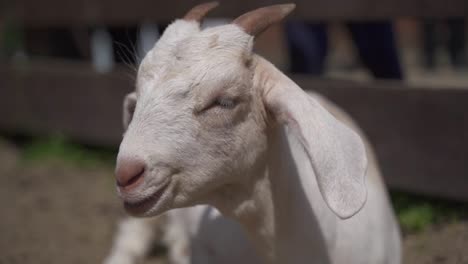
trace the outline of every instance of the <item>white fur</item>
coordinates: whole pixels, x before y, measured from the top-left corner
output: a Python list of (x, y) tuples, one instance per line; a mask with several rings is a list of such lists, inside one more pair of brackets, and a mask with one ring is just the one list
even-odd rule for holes
[[(121, 198), (128, 203), (148, 201), (146, 206), (130, 213), (140, 216), (155, 216), (168, 211), (168, 226), (165, 240), (171, 247), (170, 255), (174, 263), (310, 263), (400, 263), (400, 239), (398, 227), (372, 150), (364, 140), (363, 135), (348, 116), (331, 103), (315, 94), (306, 94), (297, 85), (268, 62), (252, 53), (253, 38), (236, 25), (230, 24), (200, 31), (195, 23), (178, 20), (170, 26), (153, 49), (143, 61), (139, 71), (136, 93), (137, 101), (134, 114), (126, 116), (128, 129), (121, 144), (117, 163), (128, 158), (144, 160), (146, 168), (143, 182), (129, 193), (120, 193)], [(227, 108), (215, 103), (219, 99), (235, 101), (237, 106)], [(162, 189), (162, 196), (152, 200), (153, 194)], [(237, 223), (246, 231), (245, 235)]]
[(104, 264), (129, 264), (138, 263), (143, 260), (152, 244), (154, 238), (156, 225), (155, 222), (147, 219), (138, 219), (129, 217), (120, 222), (118, 232), (115, 238), (113, 246), (110, 253), (104, 261)]

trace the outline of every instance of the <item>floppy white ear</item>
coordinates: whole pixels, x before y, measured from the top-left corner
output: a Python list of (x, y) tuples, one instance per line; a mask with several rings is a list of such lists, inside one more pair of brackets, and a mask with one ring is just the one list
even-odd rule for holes
[(123, 102), (123, 123), (124, 131), (126, 131), (131, 121), (132, 120), (136, 105), (137, 100), (136, 93), (134, 92), (130, 92), (132, 93), (127, 94), (124, 99)]
[(317, 180), (322, 196), (329, 207), (340, 218), (349, 218), (358, 212), (366, 202), (367, 192), (365, 185), (365, 177), (367, 166), (367, 159), (364, 145), (359, 135), (336, 119), (315, 100), (298, 87), (294, 85), (280, 87), (279, 85), (274, 87), (266, 94), (265, 103), (281, 123), (285, 124), (290, 132), (299, 139), (309, 158)]

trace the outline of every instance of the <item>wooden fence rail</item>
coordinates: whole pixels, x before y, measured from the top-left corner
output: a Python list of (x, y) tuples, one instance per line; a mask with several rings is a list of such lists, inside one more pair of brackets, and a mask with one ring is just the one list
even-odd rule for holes
[[(325, 95), (342, 107), (354, 117), (368, 136), (375, 148), (385, 176), (391, 187), (399, 189), (468, 201), (468, 90), (456, 89), (420, 89), (407, 86), (399, 82), (384, 82), (364, 83), (306, 78), (302, 76), (294, 76), (295, 81), (306, 89), (313, 89)], [(125, 70), (119, 69), (109, 74), (96, 74), (89, 65), (83, 63), (51, 62), (12, 66), (8, 65), (0, 65), (0, 116), (0, 130), (44, 134), (61, 132), (72, 138), (86, 143), (117, 146), (122, 136), (121, 120), (121, 102), (124, 95), (133, 89), (131, 78)]]
[[(99, 24), (116, 25), (123, 25), (134, 24), (146, 21), (167, 22), (179, 17), (194, 5), (203, 1), (196, 0), (172, 1), (142, 0), (134, 1), (120, 0), (15, 0), (3, 2), (3, 15), (16, 19), (29, 26), (90, 26)], [(220, 1), (221, 5), (209, 16), (216, 17), (235, 17), (248, 10), (267, 5), (289, 2), (297, 3), (297, 8), (291, 16), (296, 19), (315, 20), (353, 20), (388, 19), (402, 17), (424, 17), (439, 18), (459, 16), (468, 16), (468, 1), (464, 0), (330, 0), (296, 0), (292, 1), (282, 0), (260, 0), (244, 1)]]

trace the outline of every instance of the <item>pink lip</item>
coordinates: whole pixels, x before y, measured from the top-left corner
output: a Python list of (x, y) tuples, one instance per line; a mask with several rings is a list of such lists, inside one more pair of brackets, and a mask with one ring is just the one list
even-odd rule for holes
[(132, 215), (137, 216), (142, 215), (146, 212), (155, 204), (159, 201), (164, 192), (167, 188), (169, 184), (169, 182), (167, 182), (151, 195), (140, 201), (136, 202), (130, 202), (124, 201), (124, 207), (127, 212)]

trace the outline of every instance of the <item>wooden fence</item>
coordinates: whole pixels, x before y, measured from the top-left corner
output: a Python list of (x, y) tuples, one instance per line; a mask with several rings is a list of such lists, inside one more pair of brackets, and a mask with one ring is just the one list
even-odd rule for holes
[[(468, 89), (450, 89), (446, 87), (435, 89), (408, 87), (404, 82), (381, 82), (363, 83), (344, 81), (316, 79), (303, 76), (293, 76), (294, 80), (305, 89), (314, 89), (328, 97), (351, 114), (367, 134), (375, 148), (387, 181), (392, 188), (468, 201)], [(0, 130), (5, 131), (41, 134), (61, 132), (74, 139), (92, 144), (117, 146), (121, 138), (121, 102), (124, 95), (132, 89), (132, 81), (127, 71), (119, 67), (109, 74), (97, 74), (88, 63), (67, 61), (34, 61), (23, 64), (0, 64)], [(17, 0), (0, 3), (0, 22), (7, 20), (17, 21), (30, 28), (65, 27), (78, 28), (101, 24), (112, 25), (137, 24), (144, 21), (168, 21), (180, 16), (196, 2), (191, 0), (177, 2), (149, 0), (132, 1), (116, 0), (41, 0)], [(323, 20), (345, 19), (350, 20), (386, 19), (404, 16), (441, 18), (468, 15), (468, 0), (379, 0), (320, 0), (314, 1), (300, 0), (296, 2), (298, 7), (294, 14), (294, 19)], [(257, 1), (223, 1), (218, 9), (213, 12), (213, 17), (234, 17), (249, 9), (281, 1)]]
[[(13, 17), (31, 26), (76, 26), (101, 24), (114, 25), (134, 24), (145, 21), (171, 21), (180, 16), (200, 1), (196, 0), (170, 1), (144, 0), (133, 1), (123, 0), (17, 0), (13, 1), (6, 1), (4, 10)], [(333, 20), (342, 19), (351, 20), (384, 19), (409, 16), (414, 17), (427, 17), (438, 18), (458, 16), (468, 16), (468, 1), (464, 0), (332, 0), (296, 0), (292, 1), (282, 0), (241, 0), (237, 1), (220, 1), (220, 6), (209, 15), (213, 17), (236, 17), (248, 10), (267, 5), (289, 2), (297, 3), (297, 8), (291, 16), (296, 19), (319, 20)]]
[[(304, 76), (293, 76), (294, 80), (305, 89), (313, 89), (323, 94), (341, 106), (353, 116), (368, 136), (376, 149), (385, 176), (389, 184), (395, 188), (468, 201), (468, 90), (456, 89), (433, 89), (409, 87), (398, 82), (385, 82), (363, 83), (333, 80), (314, 79)], [(43, 134), (54, 132), (61, 132), (77, 140), (91, 144), (118, 145), (122, 135), (121, 116), (121, 102), (124, 95), (132, 90), (132, 82), (125, 69), (119, 69), (109, 74), (96, 74), (88, 65), (68, 62), (43, 62), (24, 66), (0, 66), (0, 86), (8, 89), (0, 89), (0, 112), (4, 113), (0, 119), (0, 129), (10, 131), (21, 131), (26, 133)]]

